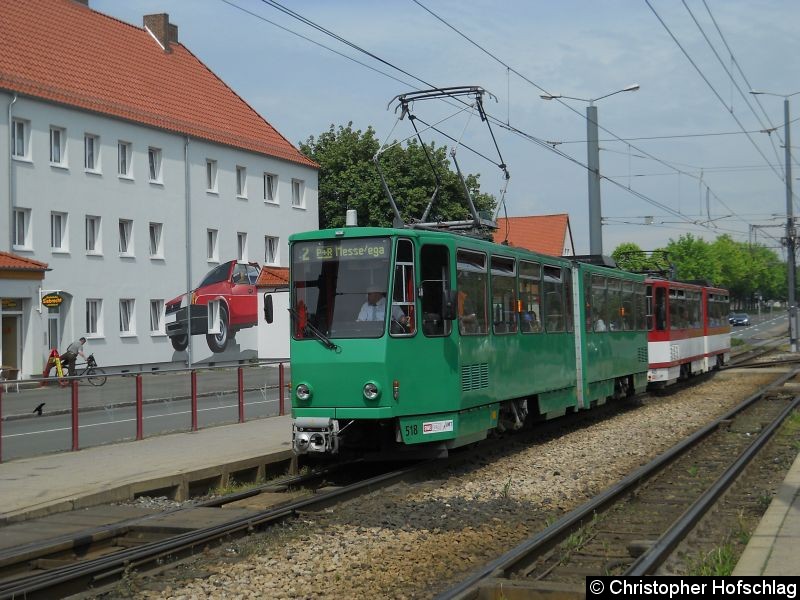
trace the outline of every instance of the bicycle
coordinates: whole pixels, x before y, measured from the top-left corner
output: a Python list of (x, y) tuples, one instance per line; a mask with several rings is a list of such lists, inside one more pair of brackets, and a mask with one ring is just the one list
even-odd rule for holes
[[(86, 357), (86, 362), (76, 366), (76, 376), (84, 377), (85, 375), (87, 382), (94, 386), (101, 386), (106, 383), (107, 377), (103, 369), (98, 367), (93, 354), (91, 354)], [(70, 380), (66, 378), (61, 378), (58, 383), (63, 387), (69, 385)], [(86, 367), (82, 370), (78, 370), (78, 367)]]

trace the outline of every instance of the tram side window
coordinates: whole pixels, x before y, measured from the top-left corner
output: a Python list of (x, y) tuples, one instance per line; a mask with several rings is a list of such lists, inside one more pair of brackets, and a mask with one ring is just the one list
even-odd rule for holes
[(592, 287), (591, 294), (593, 310), (592, 311), (592, 327), (595, 332), (604, 332), (608, 330), (609, 322), (606, 293), (607, 283), (606, 278), (598, 275), (592, 275)]
[(620, 331), (623, 329), (622, 308), (623, 308), (622, 301), (621, 281), (613, 278), (608, 278), (608, 285), (607, 299), (608, 303), (609, 329), (612, 331)]
[(481, 253), (458, 250), (457, 255), (457, 262), (458, 276), (457, 280), (459, 333), (467, 335), (476, 335), (488, 333), (487, 320), (487, 304), (486, 300), (487, 286), (487, 266), (486, 255)]
[(493, 256), (491, 260), (492, 288), (492, 311), (493, 329), (495, 334), (515, 333), (517, 329), (515, 290), (515, 260), (508, 258)]
[(635, 284), (636, 320), (636, 330), (646, 330), (648, 327), (648, 311), (647, 307), (648, 305), (644, 284)]
[(451, 322), (443, 319), (443, 312), (444, 290), (450, 289), (449, 253), (447, 247), (440, 245), (423, 245), (420, 256), (422, 322), (421, 327), (424, 335), (431, 337), (449, 336), (451, 331)]
[(670, 292), (669, 304), (670, 320), (670, 329), (684, 329), (688, 327), (689, 320), (688, 309), (684, 290), (678, 290), (672, 289)]
[(569, 333), (574, 331), (574, 311), (572, 281), (572, 270), (568, 268), (562, 270), (563, 280), (565, 284), (564, 288), (565, 292), (565, 311), (566, 329)]
[(629, 332), (635, 328), (634, 289), (634, 283), (629, 281), (622, 281), (622, 302), (621, 315), (622, 329)]
[(585, 331), (590, 333), (593, 329), (593, 312), (592, 290), (591, 285), (592, 277), (590, 273), (584, 273), (583, 281), (584, 299), (584, 307)]
[(391, 318), (390, 323), (390, 334), (398, 336), (410, 336), (416, 332), (415, 295), (413, 243), (409, 240), (399, 239), (397, 244)]
[(702, 328), (702, 311), (701, 292), (687, 292), (687, 312), (688, 320), (687, 327), (694, 328)]
[(716, 295), (710, 293), (705, 297), (704, 307), (709, 327), (717, 327), (718, 319)]
[(720, 327), (728, 324), (727, 318), (728, 310), (728, 297), (721, 294), (709, 294), (709, 302), (708, 306), (709, 316), (709, 325), (712, 327)]
[(565, 332), (564, 283), (562, 279), (562, 271), (559, 267), (544, 266), (543, 269), (544, 308), (546, 317), (545, 324), (545, 328), (547, 332)]
[(538, 333), (542, 332), (541, 311), (541, 264), (524, 261), (519, 262), (519, 292), (520, 314), (520, 328), (523, 333)]

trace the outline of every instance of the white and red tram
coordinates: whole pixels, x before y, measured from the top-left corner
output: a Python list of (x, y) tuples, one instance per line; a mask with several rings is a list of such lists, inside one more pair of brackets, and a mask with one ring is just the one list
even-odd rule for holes
[(726, 290), (699, 284), (658, 279), (646, 279), (649, 324), (648, 325), (649, 383), (658, 386), (667, 385), (694, 375), (718, 368), (730, 360), (730, 327), (727, 317), (729, 310), (729, 295)]

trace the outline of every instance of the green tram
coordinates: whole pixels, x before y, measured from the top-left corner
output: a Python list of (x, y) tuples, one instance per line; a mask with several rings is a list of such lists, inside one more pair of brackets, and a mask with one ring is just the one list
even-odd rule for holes
[(362, 455), (439, 456), (451, 449), (485, 438), (490, 431), (521, 428), (526, 421), (556, 417), (643, 390), (648, 382), (645, 282), (643, 276), (567, 258), (547, 256), (454, 233), (421, 229), (347, 227), (294, 235), (290, 238), (291, 278), (290, 286), (293, 449), (297, 454), (355, 452)]

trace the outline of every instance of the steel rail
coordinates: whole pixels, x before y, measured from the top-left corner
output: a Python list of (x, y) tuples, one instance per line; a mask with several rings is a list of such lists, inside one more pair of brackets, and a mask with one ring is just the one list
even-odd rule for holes
[(153, 563), (166, 556), (181, 553), (243, 530), (250, 530), (297, 515), (301, 510), (330, 504), (371, 488), (388, 485), (411, 475), (436, 461), (431, 461), (373, 477), (342, 488), (319, 494), (312, 498), (301, 499), (283, 506), (232, 520), (227, 523), (180, 534), (174, 537), (129, 549), (107, 556), (60, 568), (14, 581), (0, 587), (0, 599), (11, 598), (53, 598), (55, 593), (67, 595), (86, 590), (92, 584), (122, 576), (126, 570), (138, 568)]
[[(211, 508), (225, 505), (266, 492), (277, 492), (286, 487), (306, 485), (363, 462), (359, 460), (333, 465), (310, 474), (288, 476), (218, 497), (145, 515), (133, 517), (105, 525), (88, 528), (83, 530), (21, 545), (10, 549), (0, 550), (0, 570), (19, 563), (50, 555), (54, 553), (81, 547), (124, 535), (134, 527), (145, 524), (150, 520), (181, 512), (207, 507)], [(0, 591), (4, 584), (0, 583)]]
[(761, 390), (750, 396), (722, 416), (697, 431), (591, 500), (563, 516), (545, 529), (474, 572), (462, 581), (436, 596), (434, 600), (447, 600), (470, 597), (480, 582), (491, 577), (501, 578), (513, 572), (522, 570), (534, 562), (539, 555), (557, 545), (566, 534), (627, 493), (712, 433), (722, 424), (757, 401), (770, 389), (781, 385), (796, 375), (800, 369), (795, 369), (779, 377)]
[(686, 511), (661, 537), (626, 570), (625, 575), (640, 576), (651, 574), (665, 561), (675, 548), (695, 526), (771, 438), (784, 421), (800, 403), (800, 396), (797, 396), (768, 427), (762, 430), (745, 451), (739, 457)]

